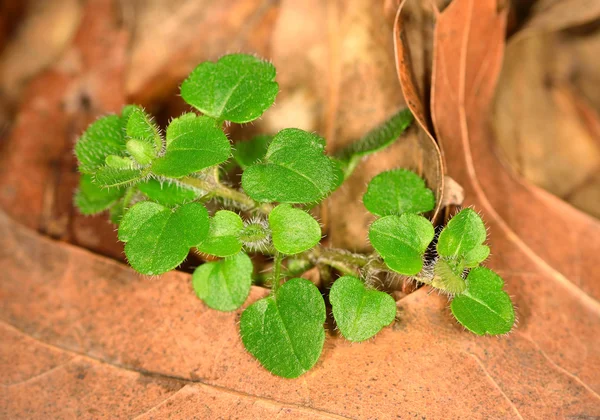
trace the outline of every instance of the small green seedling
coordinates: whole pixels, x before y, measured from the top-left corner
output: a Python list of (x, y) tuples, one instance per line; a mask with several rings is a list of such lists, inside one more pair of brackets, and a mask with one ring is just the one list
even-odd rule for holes
[[(270, 295), (251, 304), (241, 313), (240, 330), (244, 346), (269, 372), (292, 379), (311, 369), (319, 359), (325, 339), (326, 297), (338, 329), (343, 338), (355, 342), (367, 341), (393, 322), (397, 315), (393, 297), (373, 286), (376, 273), (390, 274), (423, 283), (451, 297), (451, 312), (461, 325), (476, 334), (504, 335), (514, 327), (515, 315), (509, 296), (503, 290), (504, 281), (494, 272), (479, 265), (489, 257), (486, 229), (479, 215), (470, 208), (461, 210), (448, 222), (435, 241), (435, 228), (426, 215), (435, 208), (435, 195), (415, 172), (400, 168), (381, 173), (370, 181), (362, 202), (375, 219), (369, 230), (369, 240), (376, 252), (370, 256), (319, 246), (323, 232), (310, 210), (322, 202), (349, 177), (362, 159), (393, 144), (413, 120), (409, 111), (403, 110), (334, 156), (325, 155), (325, 140), (316, 134), (293, 128), (232, 144), (223, 130), (225, 123), (248, 123), (260, 117), (274, 102), (278, 89), (272, 64), (250, 55), (236, 54), (199, 65), (181, 85), (181, 95), (195, 110), (172, 120), (163, 134), (150, 116), (139, 106), (125, 106), (119, 115), (104, 116), (91, 125), (76, 143), (75, 150), (82, 176), (73, 201), (84, 215), (108, 211), (112, 222), (119, 225), (118, 238), (125, 243), (125, 254), (132, 268), (145, 275), (158, 275), (177, 268), (192, 252), (210, 259), (195, 270), (191, 282), (196, 295), (210, 308), (230, 312), (244, 306), (253, 283), (271, 287)], [(314, 266), (325, 274), (322, 289), (300, 276)], [(273, 258), (273, 266), (256, 269), (259, 253)]]

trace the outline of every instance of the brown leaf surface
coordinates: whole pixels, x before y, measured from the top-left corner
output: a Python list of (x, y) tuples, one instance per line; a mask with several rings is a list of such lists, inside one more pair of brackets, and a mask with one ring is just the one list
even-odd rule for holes
[[(272, 59), (278, 71), (278, 81), (281, 87), (276, 106), (267, 112), (258, 124), (263, 132), (276, 132), (285, 127), (293, 126), (318, 132), (326, 138), (329, 152), (333, 152), (359, 138), (405, 105), (394, 73), (393, 44), (390, 35), (392, 27), (386, 18), (383, 7), (374, 6), (370, 0), (354, 0), (349, 2), (310, 0), (305, 1), (283, 0), (272, 38)], [(367, 229), (373, 218), (360, 202), (368, 181), (379, 172), (399, 166), (409, 167), (425, 174), (429, 185), (441, 198), (442, 170), (438, 152), (427, 139), (421, 138), (413, 126), (407, 135), (383, 153), (362, 162), (347, 182), (326, 201), (325, 209), (321, 214), (329, 244), (354, 250), (368, 250)]]
[[(399, 301), (400, 321), (368, 342), (358, 345), (330, 337), (318, 367), (297, 380), (284, 380), (268, 373), (242, 348), (236, 323), (240, 313), (221, 313), (208, 309), (194, 296), (189, 276), (174, 272), (155, 279), (143, 278), (124, 266), (75, 247), (51, 241), (13, 223), (3, 214), (0, 219), (0, 262), (4, 269), (0, 290), (3, 331), (1, 373), (8, 388), (0, 394), (0, 416), (14, 418), (45, 418), (76, 413), (104, 414), (113, 417), (130, 417), (154, 408), (156, 414), (193, 413), (207, 419), (206, 404), (221, 414), (234, 404), (242, 404), (240, 418), (275, 418), (275, 412), (292, 410), (320, 417), (389, 418), (397, 414), (433, 418), (541, 418), (600, 415), (598, 400), (598, 343), (580, 339), (600, 333), (592, 307), (582, 305), (569, 290), (546, 290), (528, 307), (524, 298), (520, 305), (532, 313), (520, 313), (526, 322), (508, 339), (474, 337), (452, 322), (445, 299), (422, 289)], [(519, 280), (540, 287), (540, 279), (525, 273), (509, 277), (511, 287)], [(549, 302), (559, 302), (569, 316), (548, 309)], [(254, 288), (247, 304), (264, 295), (265, 290)], [(560, 345), (569, 338), (571, 347)]]
[[(482, 211), (490, 226), (493, 267), (503, 275), (518, 307), (520, 327), (507, 338), (475, 337), (453, 322), (445, 299), (421, 289), (398, 301), (399, 321), (369, 342), (354, 345), (339, 338), (329, 338), (317, 367), (295, 381), (271, 376), (242, 348), (237, 327), (238, 313), (221, 313), (208, 309), (194, 296), (188, 275), (174, 272), (157, 278), (144, 278), (119, 263), (44, 237), (0, 214), (0, 322), (2, 332), (0, 370), (5, 388), (0, 395), (0, 418), (106, 417), (295, 418), (421, 418), (556, 418), (600, 416), (600, 356), (599, 287), (593, 264), (597, 255), (598, 224), (545, 192), (514, 179), (500, 164), (492, 149), (486, 117), (499, 70), (503, 47), (504, 12), (489, 1), (457, 0), (440, 15), (437, 33), (433, 107), (434, 122), (449, 164), (448, 173), (465, 187), (468, 203)], [(306, 127), (330, 136), (332, 150), (363, 134), (403, 103), (394, 78), (391, 29), (383, 13), (366, 0), (344, 3), (282, 1), (273, 34), (272, 53), (283, 89), (276, 108), (260, 122), (263, 128), (275, 128), (279, 118), (306, 122)], [(334, 245), (363, 248), (368, 219), (358, 201), (367, 179), (384, 168), (419, 162), (423, 148), (413, 133), (388, 153), (370, 159), (359, 168), (348, 187), (330, 199), (329, 227)], [(61, 145), (75, 137), (63, 131), (69, 120), (53, 109), (60, 108), (61, 91), (75, 89), (56, 74), (43, 76), (36, 86), (52, 91), (52, 95), (35, 97), (33, 87), (17, 123), (19, 139), (29, 145), (50, 135)], [(5, 153), (14, 170), (31, 170), (35, 183), (17, 182), (16, 197), (31, 201), (31, 214), (19, 200), (4, 197), (1, 205), (35, 229), (46, 196), (48, 156), (63, 156), (49, 146), (19, 165), (15, 153)], [(99, 47), (87, 71), (102, 63), (122, 75), (122, 47), (109, 2), (90, 1), (83, 18), (90, 31), (81, 28), (78, 36)], [(108, 85), (114, 99), (100, 111), (120, 106), (123, 86)], [(113, 50), (102, 50), (101, 31), (112, 37)], [(246, 305), (266, 294), (264, 289), (254, 288)], [(123, 83), (124, 77), (106, 75), (102, 82)], [(1, 185), (0, 195), (10, 193), (10, 181)], [(40, 98), (53, 106), (37, 109)], [(107, 91), (95, 89), (93, 99)], [(47, 124), (54, 117), (59, 128)], [(14, 173), (6, 168), (3, 178)]]
[[(122, 246), (116, 242), (116, 236), (104, 216), (90, 218), (81, 216), (72, 206), (72, 197), (79, 180), (73, 149), (74, 141), (88, 124), (101, 114), (118, 111), (125, 101), (123, 81), (127, 42), (127, 35), (118, 24), (118, 12), (114, 3), (102, 0), (90, 0), (86, 5), (79, 28), (75, 34), (72, 44), (51, 68), (34, 79), (24, 91), (17, 117), (7, 139), (3, 143), (0, 158), (0, 206), (22, 224), (41, 231), (51, 236), (72, 242), (116, 258), (121, 258)], [(64, 8), (57, 8), (64, 14)]]
[(197, 64), (206, 60), (213, 60), (226, 53), (242, 51), (256, 53), (264, 57), (269, 57), (269, 42), (278, 14), (280, 0), (221, 0), (217, 1), (205, 0), (146, 0), (134, 2), (122, 0), (121, 5), (126, 25), (130, 30), (132, 37), (129, 54), (128, 70), (125, 85), (127, 95), (133, 102), (149, 105), (178, 93), (178, 86)]
[[(597, 91), (598, 77), (597, 53), (600, 49), (600, 32), (569, 29), (570, 15), (566, 13), (561, 21), (563, 31), (555, 32), (556, 21), (533, 18), (523, 31), (518, 33), (508, 43), (503, 67), (493, 107), (493, 124), (495, 137), (508, 163), (527, 180), (599, 218), (600, 183), (600, 102)], [(585, 0), (573, 3), (575, 11), (587, 12), (589, 21), (600, 16), (600, 8), (595, 15), (589, 13), (595, 9), (586, 7)], [(557, 5), (551, 11), (561, 7)]]

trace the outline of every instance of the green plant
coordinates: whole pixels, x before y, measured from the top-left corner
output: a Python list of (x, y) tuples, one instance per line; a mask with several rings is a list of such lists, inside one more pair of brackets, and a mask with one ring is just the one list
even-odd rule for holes
[[(418, 175), (404, 168), (383, 172), (372, 179), (363, 198), (364, 206), (377, 218), (370, 227), (369, 238), (376, 253), (365, 255), (320, 246), (321, 228), (309, 211), (342, 184), (363, 157), (390, 146), (413, 120), (410, 112), (403, 110), (334, 157), (326, 156), (324, 138), (298, 129), (285, 129), (272, 136), (259, 136), (248, 142), (237, 143), (234, 150), (222, 128), (225, 122), (246, 123), (258, 118), (273, 104), (278, 90), (273, 65), (252, 56), (236, 54), (199, 65), (181, 87), (182, 98), (203, 114), (187, 113), (170, 122), (164, 135), (146, 112), (138, 106), (126, 106), (119, 115), (106, 116), (91, 124), (74, 147), (82, 177), (74, 201), (84, 215), (109, 210), (112, 222), (119, 224), (118, 234), (131, 267), (145, 275), (158, 275), (180, 266), (191, 250), (222, 259), (202, 264), (194, 271), (192, 284), (197, 296), (213, 309), (229, 312), (243, 306), (253, 283), (271, 286), (271, 294), (244, 309), (239, 326), (244, 346), (272, 373), (293, 379), (310, 369), (319, 359), (325, 338), (326, 305), (322, 293), (327, 293), (339, 331), (346, 339), (359, 342), (371, 338), (396, 318), (396, 306), (392, 297), (374, 287), (378, 273), (407, 278), (428, 285), (452, 297), (451, 309), (458, 322), (478, 335), (508, 333), (514, 325), (514, 311), (500, 276), (479, 265), (489, 256), (485, 226), (477, 213), (468, 208), (457, 213), (436, 238), (433, 223), (422, 215), (434, 209), (435, 197)], [(321, 289), (298, 276), (315, 265), (332, 280)], [(256, 274), (251, 256), (263, 254), (273, 258), (272, 268)], [(241, 189), (230, 186), (226, 167), (242, 169)]]

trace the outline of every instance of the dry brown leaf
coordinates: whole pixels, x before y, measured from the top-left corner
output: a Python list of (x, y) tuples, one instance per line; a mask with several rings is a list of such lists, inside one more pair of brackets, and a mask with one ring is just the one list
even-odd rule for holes
[[(447, 188), (444, 184), (446, 171), (444, 160), (433, 134), (428, 96), (429, 90), (429, 84), (424, 81), (429, 79), (431, 72), (428, 64), (423, 64), (429, 62), (429, 34), (424, 34), (422, 29), (429, 27), (423, 22), (429, 22), (431, 18), (426, 9), (419, 2), (403, 0), (398, 7), (393, 29), (396, 69), (406, 103), (420, 126), (419, 138), (423, 147), (427, 149), (431, 158), (427, 160), (425, 174), (430, 186), (435, 186), (436, 205), (432, 219), (436, 219), (442, 206), (448, 204), (443, 196)], [(407, 21), (422, 30), (411, 29), (405, 18), (405, 8), (407, 4), (411, 6), (411, 18)], [(451, 180), (449, 184), (457, 184)], [(437, 182), (430, 182), (437, 179)], [(458, 190), (460, 186), (454, 190)]]
[(534, 3), (531, 17), (523, 28), (514, 36), (515, 40), (520, 40), (538, 34), (546, 32), (553, 32), (575, 26), (586, 24), (600, 17), (600, 3), (596, 0), (539, 0)]
[[(536, 22), (535, 31), (522, 36), (518, 32), (509, 42), (494, 104), (494, 134), (507, 162), (529, 181), (574, 204), (590, 214), (600, 217), (598, 206), (599, 195), (589, 194), (584, 191), (597, 191), (600, 185), (595, 185), (600, 167), (600, 117), (598, 113), (600, 106), (598, 91), (597, 53), (600, 47), (600, 34), (570, 31), (552, 32), (555, 28), (548, 19), (542, 19), (544, 15), (535, 15), (532, 22)], [(584, 11), (585, 1), (579, 1), (576, 10)], [(560, 23), (564, 26), (571, 22), (567, 15)], [(555, 8), (550, 8), (546, 13), (551, 13)]]
[(76, 169), (76, 162), (72, 151), (74, 142), (87, 125), (101, 114), (119, 111), (125, 100), (123, 82), (127, 36), (118, 25), (118, 14), (113, 2), (104, 0), (87, 1), (80, 26), (70, 47), (66, 49), (58, 62), (30, 83), (24, 93), (18, 115), (0, 155), (0, 205), (16, 220), (25, 225), (57, 238), (70, 241), (120, 259), (122, 247), (116, 240), (116, 235), (104, 216), (90, 218), (79, 215), (72, 207), (72, 197), (79, 178)]
[(456, 0), (439, 17), (436, 29), (436, 41), (432, 95), (432, 111), (434, 124), (448, 163), (448, 173), (465, 187), (466, 201), (482, 212), (490, 230), (491, 247), (494, 251), (492, 266), (503, 275), (519, 309), (520, 323), (518, 330), (506, 344), (517, 347), (520, 340), (531, 340), (558, 370), (580, 382), (597, 404), (600, 382), (597, 373), (600, 367), (598, 334), (600, 329), (599, 314), (600, 283), (595, 267), (599, 248), (600, 230), (599, 223), (545, 192), (518, 180), (501, 165), (491, 146), (489, 125), (486, 118), (500, 69), (504, 45), (504, 29), (506, 12), (493, 1)]
[[(334, 152), (363, 135), (404, 106), (393, 65), (393, 46), (390, 34), (392, 28), (385, 15), (383, 7), (374, 6), (370, 0), (354, 0), (349, 2), (309, 0), (303, 1), (284, 0), (281, 4), (279, 16), (273, 33), (271, 57), (278, 71), (278, 78), (281, 88), (276, 104), (257, 124), (263, 132), (275, 132), (286, 126), (295, 126), (308, 130), (314, 130), (326, 138), (329, 152)], [(327, 201), (320, 220), (324, 223), (329, 244), (354, 250), (368, 250), (367, 229), (373, 218), (360, 202), (368, 181), (379, 172), (396, 167), (409, 167), (421, 172), (425, 171), (430, 186), (437, 190), (441, 184), (438, 156), (429, 143), (417, 136), (417, 130), (413, 127), (403, 138), (387, 150), (361, 163), (348, 182)]]
[[(421, 289), (398, 302), (400, 321), (367, 343), (351, 344), (338, 338), (328, 340), (318, 367), (295, 381), (281, 379), (268, 373), (242, 348), (236, 323), (240, 313), (221, 313), (207, 309), (193, 294), (189, 276), (174, 272), (158, 278), (143, 278), (124, 266), (75, 247), (49, 240), (0, 215), (0, 262), (4, 268), (0, 285), (0, 318), (3, 332), (1, 374), (9, 388), (0, 394), (0, 417), (134, 417), (215, 417), (266, 418), (286, 415), (292, 418), (390, 418), (394, 417), (461, 418), (547, 418), (599, 416), (599, 343), (591, 339), (600, 335), (599, 304), (586, 293), (597, 296), (591, 269), (597, 251), (573, 245), (585, 230), (593, 238), (599, 238), (597, 224), (541, 191), (524, 186), (507, 176), (492, 153), (481, 125), (497, 75), (502, 49), (503, 15), (483, 1), (456, 0), (441, 16), (439, 31), (454, 31), (436, 44), (444, 62), (445, 81), (456, 82), (461, 62), (470, 77), (446, 86), (446, 103), (434, 100), (437, 129), (451, 163), (450, 174), (465, 187), (466, 195), (490, 221), (494, 267), (503, 274), (519, 308), (520, 328), (507, 339), (477, 338), (453, 323), (444, 298)], [(372, 11), (371, 2), (358, 1), (342, 5), (328, 2), (286, 2), (282, 6), (279, 47), (273, 49), (280, 75), (304, 65), (307, 90), (321, 96), (301, 110), (320, 132), (332, 133), (335, 149), (383, 119), (400, 100), (387, 77), (392, 68), (391, 39), (383, 37), (385, 18)], [(314, 26), (326, 25), (332, 38), (325, 42), (287, 44), (297, 49), (286, 55), (283, 28), (313, 10)], [(311, 64), (309, 51), (319, 56), (324, 44), (334, 52), (342, 44), (356, 47), (349, 53), (340, 48), (328, 64), (333, 72), (326, 91), (312, 89), (324, 80), (321, 65)], [(455, 48), (467, 28), (482, 41), (494, 60), (482, 67), (478, 50)], [(380, 165), (398, 165), (397, 157), (403, 157), (401, 143), (391, 155), (368, 160), (369, 171), (381, 171)], [(342, 199), (334, 197), (330, 205), (343, 215), (349, 210), (342, 205), (352, 202), (354, 215), (359, 212), (357, 190)], [(343, 237), (354, 233), (340, 224), (333, 226), (337, 241), (355, 244), (363, 237)], [(477, 19), (462, 12), (455, 16), (456, 4), (477, 7)], [(278, 105), (296, 92), (290, 80)], [(248, 304), (264, 295), (265, 290), (253, 288)], [(306, 90), (295, 97), (296, 103), (305, 103)], [(451, 87), (469, 87), (467, 96)], [(318, 110), (328, 109), (324, 122)], [(364, 185), (363, 174), (353, 181)], [(577, 279), (580, 289), (566, 278)], [(453, 103), (462, 97), (471, 101)], [(29, 135), (24, 124), (21, 135)]]
[[(432, 418), (544, 418), (600, 415), (593, 373), (598, 370), (597, 344), (572, 341), (573, 348), (561, 349), (562, 356), (553, 357), (556, 352), (528, 328), (505, 339), (475, 337), (452, 322), (445, 299), (421, 289), (399, 301), (400, 321), (392, 328), (387, 328), (373, 340), (359, 345), (330, 337), (318, 367), (295, 381), (278, 378), (265, 371), (243, 348), (239, 338), (236, 313), (221, 313), (207, 308), (193, 295), (190, 276), (174, 272), (155, 279), (142, 277), (125, 266), (71, 246), (46, 239), (0, 215), (0, 260), (5, 274), (0, 286), (0, 319), (3, 324), (2, 356), (1, 372), (8, 389), (0, 394), (0, 417), (46, 418), (73, 415), (129, 417), (148, 411), (160, 418), (170, 415), (209, 417), (230, 413), (233, 419), (237, 411), (227, 411), (226, 405), (240, 404), (240, 418), (265, 418), (271, 412), (292, 412), (324, 418), (345, 417), (383, 419), (402, 415)], [(564, 331), (565, 339), (599, 332), (597, 324), (590, 324), (590, 311), (558, 289), (558, 301), (571, 303), (566, 320), (558, 313), (534, 313), (525, 317), (525, 324), (561, 320), (554, 329)], [(248, 304), (265, 295), (265, 289), (253, 288)], [(570, 365), (574, 358), (586, 357), (586, 364)], [(216, 410), (208, 414), (205, 404)], [(526, 273), (519, 278), (532, 280)]]
[(76, 0), (56, 0), (52, 1), (29, 1), (26, 8), (27, 14), (24, 20), (20, 24), (13, 39), (7, 45), (0, 58), (0, 91), (12, 102), (17, 101), (25, 84), (30, 78), (55, 61), (69, 43), (80, 23), (81, 15), (81, 4)]
[(269, 57), (269, 41), (278, 13), (279, 0), (248, 0), (244, 1), (228, 0), (162, 0), (126, 1), (122, 0), (121, 5), (126, 23), (130, 30), (132, 37), (126, 81), (126, 93), (133, 102), (151, 106), (158, 100), (168, 98), (178, 92), (178, 85), (201, 61), (213, 60), (225, 54), (240, 51), (257, 53), (264, 57)]

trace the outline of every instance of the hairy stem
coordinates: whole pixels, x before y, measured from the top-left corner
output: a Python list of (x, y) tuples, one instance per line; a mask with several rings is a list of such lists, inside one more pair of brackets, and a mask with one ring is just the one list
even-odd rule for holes
[(216, 179), (187, 176), (173, 181), (196, 188), (207, 192), (210, 196), (220, 198), (227, 201), (231, 206), (244, 211), (256, 211), (265, 215), (269, 214), (273, 207), (268, 204), (259, 203), (240, 191), (234, 189), (226, 186), (217, 181)]

